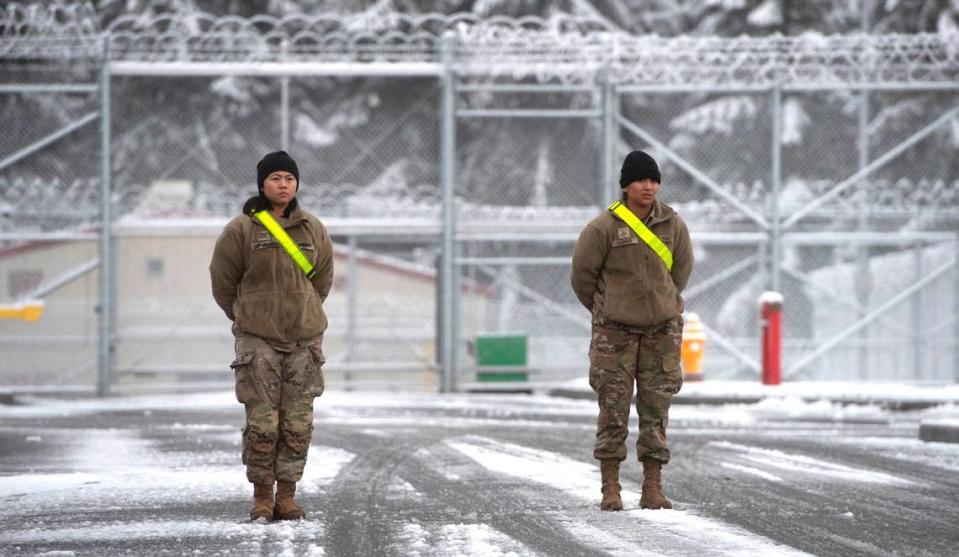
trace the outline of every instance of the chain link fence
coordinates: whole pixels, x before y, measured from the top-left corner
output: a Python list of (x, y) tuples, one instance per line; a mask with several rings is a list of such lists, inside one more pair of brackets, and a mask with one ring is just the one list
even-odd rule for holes
[[(4, 133), (0, 135), (0, 305), (22, 318), (0, 320), (0, 382), (8, 386), (23, 386), (89, 389), (96, 383), (98, 326), (97, 309), (97, 226), (99, 194), (98, 103), (95, 67), (89, 65), (42, 64), (0, 61), (0, 108)], [(24, 301), (46, 300), (39, 322), (23, 321)], [(81, 86), (51, 87), (47, 85), (66, 80)]]
[[(520, 336), (527, 344), (525, 377), (532, 381), (555, 381), (574, 375), (588, 343), (589, 317), (576, 301), (569, 285), (569, 260), (573, 238), (568, 227), (592, 219), (601, 203), (601, 119), (582, 116), (582, 112), (595, 111), (600, 102), (600, 91), (594, 88), (565, 90), (535, 89), (509, 93), (479, 84), (467, 84), (458, 98), (456, 191), (458, 201), (459, 273), (467, 283), (484, 286), (485, 312), (479, 312), (474, 304), (459, 304), (459, 333), (463, 348), (459, 351), (457, 383), (468, 386), (484, 376), (478, 344), (482, 337)], [(490, 385), (474, 385), (468, 388), (484, 388)]]
[[(388, 223), (408, 218), (437, 219), (436, 80), (396, 80), (297, 78), (273, 79), (236, 77), (182, 78), (162, 82), (162, 94), (154, 78), (125, 78), (114, 86), (128, 94), (115, 95), (115, 190), (119, 199), (117, 368), (121, 386), (179, 375), (179, 381), (223, 379), (224, 363), (232, 359), (232, 337), (227, 319), (210, 299), (207, 268), (215, 239), (223, 221), (238, 216), (245, 200), (256, 195), (255, 164), (262, 154), (285, 146), (298, 162), (300, 173), (299, 201), (304, 208), (318, 215), (330, 228), (336, 247), (336, 282), (325, 307), (332, 325), (324, 339), (328, 378), (334, 386), (344, 381), (349, 388), (370, 384), (433, 389), (436, 383), (433, 352), (435, 308), (435, 248), (429, 238), (397, 238)], [(189, 105), (204, 90), (214, 99), (197, 107)], [(370, 230), (360, 236), (350, 222), (366, 222)], [(125, 117), (127, 113), (149, 114), (148, 118)], [(156, 149), (153, 143), (175, 147)]]
[[(709, 333), (705, 374), (716, 379), (758, 379), (761, 293), (771, 288), (774, 268), (785, 300), (783, 354), (787, 380), (953, 381), (957, 374), (955, 324), (957, 239), (955, 233), (959, 215), (959, 169), (950, 153), (959, 142), (956, 116), (942, 120), (957, 99), (954, 93), (870, 94), (865, 127), (859, 124), (863, 95), (842, 91), (785, 94), (777, 110), (769, 93), (657, 93), (620, 96), (620, 113), (627, 122), (618, 130), (614, 164), (633, 148), (650, 149), (660, 161), (664, 179), (659, 198), (678, 210), (690, 226), (697, 264), (684, 297), (687, 311), (699, 314)], [(595, 120), (579, 130), (562, 129), (568, 122), (559, 117), (553, 121), (511, 120), (497, 129), (528, 162), (505, 175), (491, 172), (475, 184), (483, 192), (474, 203), (505, 204), (524, 202), (515, 182), (527, 183), (524, 222), (540, 221), (541, 239), (496, 239), (461, 243), (462, 273), (488, 282), (492, 299), (485, 319), (477, 319), (470, 308), (463, 306), (460, 382), (472, 382), (484, 372), (475, 359), (476, 338), (493, 333), (527, 336), (530, 379), (565, 380), (584, 376), (590, 319), (569, 291), (569, 256), (576, 233), (615, 197), (618, 188), (596, 189), (601, 132)], [(782, 233), (780, 262), (772, 266), (772, 203), (776, 202), (783, 222), (826, 195), (831, 197)], [(863, 166), (892, 151), (895, 156), (860, 181), (849, 181)], [(461, 208), (460, 233), (466, 236), (477, 219), (477, 207)], [(773, 122), (780, 117), (780, 165), (774, 167)], [(550, 234), (551, 224), (569, 222), (566, 234)], [(917, 133), (938, 120), (941, 125), (914, 143)], [(571, 150), (554, 149), (554, 140), (576, 142)], [(781, 191), (776, 199), (771, 182), (777, 172)], [(509, 104), (523, 106), (523, 99), (516, 95)], [(474, 201), (466, 190), (464, 205)]]
[[(585, 376), (590, 318), (569, 290), (570, 253), (581, 228), (617, 196), (618, 165), (632, 148), (649, 149), (662, 164), (661, 199), (678, 210), (691, 227), (697, 264), (684, 297), (707, 327), (706, 378), (758, 378), (759, 294), (777, 285), (785, 297), (784, 344), (785, 379), (945, 381), (959, 377), (956, 337), (959, 200), (959, 99), (954, 89), (956, 53), (934, 37), (720, 38), (655, 40), (610, 34), (573, 18), (481, 21), (474, 16), (369, 18), (329, 16), (255, 20), (121, 16), (106, 26), (87, 2), (64, 24), (10, 9), (0, 21), (0, 99), (5, 133), (0, 138), (0, 305), (6, 309), (36, 296), (46, 303), (40, 321), (0, 320), (0, 384), (63, 389), (96, 385), (100, 326), (101, 123), (108, 118), (116, 322), (114, 385), (129, 390), (228, 382), (232, 345), (229, 323), (211, 300), (207, 267), (217, 235), (255, 190), (255, 162), (266, 152), (285, 147), (300, 163), (300, 202), (328, 225), (336, 245), (336, 281), (326, 307), (332, 323), (325, 340), (330, 386), (436, 389), (443, 191), (442, 168), (452, 168), (455, 199), (455, 314), (457, 383), (472, 383), (481, 369), (476, 345), (483, 335), (512, 333), (528, 339), (527, 372), (533, 381), (561, 381)], [(109, 114), (100, 114), (101, 41), (114, 47)], [(272, 74), (274, 63), (306, 68), (311, 64), (345, 64), (327, 75)], [(248, 70), (189, 76), (193, 64), (247, 64)], [(454, 111), (441, 114), (445, 90), (441, 72), (453, 74)], [(453, 160), (443, 160), (443, 124), (453, 122)], [(791, 88), (778, 89), (772, 66)], [(294, 31), (293, 42), (282, 41), (280, 30)], [(440, 36), (460, 43), (441, 50)]]
[[(301, 175), (300, 203), (328, 223), (336, 246), (336, 281), (326, 309), (333, 324), (324, 341), (332, 383), (398, 385), (435, 389), (435, 238), (418, 232), (397, 235), (395, 222), (419, 219), (433, 223), (438, 218), (437, 167), (437, 87), (435, 79), (356, 79), (205, 77), (177, 78), (117, 77), (112, 80), (110, 118), (116, 282), (115, 385), (124, 390), (229, 381), (226, 364), (233, 358), (229, 322), (211, 300), (207, 268), (214, 243), (225, 221), (238, 215), (245, 200), (256, 194), (255, 165), (261, 154), (284, 147), (297, 158)], [(25, 91), (0, 93), (13, 133), (0, 139), (0, 160), (18, 159), (0, 169), (3, 303), (12, 305), (41, 293), (46, 306), (41, 321), (3, 320), (4, 354), (3, 385), (87, 389), (96, 384), (98, 361), (100, 166), (98, 94), (32, 92), (27, 85), (77, 77), (26, 72), (10, 79)], [(53, 135), (92, 114), (93, 118), (61, 137)]]
[[(303, 205), (333, 224), (337, 246), (337, 281), (327, 307), (333, 324), (326, 342), (333, 382), (435, 389), (436, 265), (439, 249), (431, 236), (393, 233), (390, 222), (438, 219), (438, 85), (432, 80), (323, 79), (179, 78), (115, 78), (111, 113), (117, 272), (116, 382), (122, 389), (144, 384), (220, 381), (232, 349), (229, 324), (209, 298), (206, 269), (218, 230), (254, 192), (254, 167), (258, 155), (286, 144), (300, 162)], [(784, 235), (780, 274), (785, 299), (784, 358), (788, 379), (947, 380), (953, 377), (955, 270), (940, 268), (956, 256), (955, 242), (932, 238), (890, 239), (881, 232), (953, 232), (959, 216), (955, 162), (947, 155), (956, 143), (954, 128), (945, 125), (799, 222), (794, 236)], [(602, 130), (598, 118), (565, 117), (531, 118), (519, 113), (512, 117), (459, 117), (457, 124), (460, 383), (476, 379), (475, 338), (488, 333), (519, 332), (528, 337), (530, 379), (554, 381), (581, 376), (588, 341), (588, 316), (569, 291), (569, 254), (576, 234), (618, 191), (600, 184)], [(698, 261), (686, 295), (687, 310), (697, 312), (714, 336), (706, 362), (710, 378), (754, 378), (757, 371), (738, 354), (758, 355), (758, 297), (771, 284), (767, 232), (728, 197), (769, 219), (772, 113), (769, 95), (623, 95), (620, 114), (642, 130), (620, 129), (613, 160), (655, 138), (664, 178), (660, 198), (679, 210), (691, 227)], [(5, 301), (13, 302), (69, 276), (78, 275), (47, 295), (41, 323), (5, 322), (4, 344), (19, 372), (3, 370), (6, 384), (80, 386), (94, 381), (97, 362), (97, 125), (88, 122), (58, 141), (2, 169)], [(815, 94), (787, 96), (783, 103), (781, 214), (785, 219), (856, 172), (859, 154), (854, 98)], [(5, 158), (97, 110), (95, 93), (12, 93), (3, 96), (21, 140), (3, 139)], [(868, 135), (870, 153), (885, 153), (938, 115), (917, 111), (912, 98), (876, 95)], [(546, 98), (549, 110), (580, 109), (596, 102), (596, 93)], [(523, 111), (530, 103), (530, 95), (500, 95), (482, 109)], [(723, 197), (688, 171), (691, 165), (730, 195)], [(362, 235), (341, 224), (358, 219), (373, 225)], [(895, 297), (938, 270), (939, 274), (898, 302)], [(924, 97), (924, 106), (946, 106), (952, 96)], [(63, 233), (63, 239), (30, 241), (31, 233)], [(209, 93), (214, 102), (191, 107), (196, 91)], [(912, 125), (890, 123), (896, 114), (913, 114)], [(844, 337), (810, 361), (804, 359), (840, 335)], [(282, 108), (282, 87), (289, 87), (289, 108)], [(478, 110), (467, 96), (464, 110)], [(811, 107), (832, 106), (818, 115)]]

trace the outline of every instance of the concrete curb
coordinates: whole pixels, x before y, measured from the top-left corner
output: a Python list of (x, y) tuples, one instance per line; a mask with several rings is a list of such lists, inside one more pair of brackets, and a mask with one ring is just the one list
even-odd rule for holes
[(926, 442), (959, 443), (959, 424), (954, 423), (956, 421), (948, 422), (929, 421), (920, 423), (919, 430), (919, 439)]

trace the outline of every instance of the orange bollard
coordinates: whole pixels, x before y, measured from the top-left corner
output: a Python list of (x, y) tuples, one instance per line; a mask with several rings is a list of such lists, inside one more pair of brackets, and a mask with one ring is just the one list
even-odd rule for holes
[(700, 381), (704, 379), (702, 367), (704, 349), (706, 338), (701, 321), (696, 313), (687, 313), (685, 319), (685, 325), (682, 333), (681, 356), (684, 372), (684, 381)]

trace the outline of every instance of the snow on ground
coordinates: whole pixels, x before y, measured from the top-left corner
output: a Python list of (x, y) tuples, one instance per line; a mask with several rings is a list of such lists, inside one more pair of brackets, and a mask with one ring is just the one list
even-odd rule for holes
[(777, 482), (781, 482), (784, 480), (780, 477), (759, 469), (747, 466), (725, 462), (720, 462), (719, 464), (724, 467), (760, 477), (767, 480)]
[(959, 428), (959, 418), (953, 418), (949, 419), (945, 418), (939, 419), (933, 419), (923, 420), (923, 424), (938, 425)]
[(433, 530), (429, 530), (418, 523), (413, 522), (404, 525), (400, 531), (395, 533), (396, 539), (405, 546), (400, 553), (411, 557), (439, 555), (474, 555), (486, 557), (506, 557), (529, 556), (536, 554), (519, 542), (486, 524), (447, 524)]
[(529, 555), (533, 554), (519, 542), (485, 524), (451, 524), (442, 526), (435, 542), (436, 554), (443, 555), (480, 555), (492, 557), (503, 556)]
[(420, 557), (424, 555), (428, 555), (431, 546), (429, 538), (430, 534), (423, 526), (417, 523), (409, 523), (404, 525), (401, 531), (395, 534), (398, 541), (405, 545), (405, 553), (411, 557)]
[(683, 393), (689, 397), (706, 396), (728, 397), (745, 396), (768, 398), (782, 398), (791, 397), (805, 399), (818, 399), (849, 402), (888, 401), (908, 402), (913, 401), (937, 401), (943, 403), (959, 401), (959, 384), (944, 385), (940, 384), (921, 385), (913, 384), (873, 382), (828, 382), (824, 381), (804, 382), (785, 382), (779, 385), (764, 385), (757, 381), (707, 381), (687, 382), (682, 389)]
[(65, 417), (87, 415), (113, 411), (142, 411), (147, 413), (153, 410), (178, 410), (201, 409), (240, 408), (232, 391), (190, 394), (173, 394), (64, 400), (41, 397), (16, 397), (23, 404), (11, 405), (0, 405), (0, 418)]
[[(69, 508), (76, 511), (117, 511), (120, 505), (136, 508), (155, 508), (174, 505), (187, 506), (196, 501), (217, 501), (229, 498), (248, 500), (252, 490), (237, 462), (239, 451), (212, 451), (196, 453), (166, 452), (128, 430), (45, 430), (38, 436), (43, 442), (56, 443), (67, 451), (59, 465), (68, 472), (16, 474), (0, 477), (0, 497), (19, 496), (17, 513), (35, 516), (26, 528), (4, 531), (3, 538), (7, 544), (130, 541), (157, 539), (212, 538), (229, 540), (231, 549), (222, 553), (293, 555), (294, 547), (308, 547), (306, 555), (323, 555), (322, 543), (312, 544), (312, 540), (321, 540), (324, 534), (322, 516), (312, 517), (304, 521), (274, 525), (267, 529), (261, 525), (227, 520), (165, 519), (106, 522), (55, 527), (44, 523), (50, 508)], [(328, 485), (344, 466), (354, 458), (353, 453), (334, 447), (312, 446), (299, 490), (306, 494), (315, 494)], [(178, 424), (172, 429), (221, 429), (207, 424)], [(222, 465), (208, 464), (217, 460), (231, 463)], [(229, 434), (239, 439), (239, 432)]]
[(391, 499), (407, 501), (419, 503), (424, 501), (424, 495), (418, 491), (407, 481), (394, 478), (386, 488), (386, 496)]
[[(490, 426), (505, 428), (526, 430), (531, 428), (546, 429), (552, 428), (569, 429), (574, 426), (561, 423), (552, 424), (541, 421), (516, 419), (507, 420), (488, 418), (457, 417), (452, 419), (448, 417), (425, 418), (414, 414), (409, 415), (389, 416), (325, 416), (321, 417), (321, 423), (347, 425), (379, 426), (388, 425), (392, 427), (399, 426), (414, 426), (433, 427), (443, 426), (450, 428), (469, 430), (482, 426)], [(595, 427), (583, 424), (581, 428), (585, 431), (596, 429)]]
[[(888, 383), (805, 382), (766, 386), (756, 382), (735, 381), (687, 382), (678, 396), (693, 404), (673, 404), (671, 419), (713, 423), (751, 425), (760, 420), (862, 421), (881, 422), (890, 415), (881, 403), (920, 401), (942, 404), (921, 413), (921, 417), (952, 420), (959, 420), (959, 385), (938, 385), (922, 386)], [(506, 427), (516, 422), (523, 428), (522, 418), (534, 415), (595, 416), (596, 402), (543, 395), (449, 395), (370, 392), (358, 397), (346, 392), (331, 390), (318, 399), (315, 408), (323, 421), (357, 420), (355, 409), (370, 409), (368, 421), (372, 425), (381, 425), (385, 419), (394, 425), (416, 425), (431, 418), (423, 414), (433, 411), (461, 411), (456, 417), (465, 424), (492, 421)], [(65, 417), (111, 411), (144, 411), (204, 409), (240, 409), (231, 391), (209, 393), (116, 397), (101, 399), (62, 400), (17, 397), (26, 404), (0, 406), (0, 418)], [(591, 393), (585, 378), (565, 384), (569, 389)], [(695, 405), (697, 398), (728, 401), (719, 412), (715, 404)], [(194, 424), (188, 427), (220, 427)]]
[[(39, 542), (49, 544), (87, 542), (121, 542), (155, 540), (178, 540), (184, 538), (212, 538), (225, 541), (223, 550), (215, 553), (219, 555), (251, 555), (264, 554), (288, 557), (300, 556), (317, 557), (326, 554), (320, 543), (308, 543), (306, 552), (294, 552), (294, 541), (300, 544), (323, 538), (322, 524), (310, 519), (291, 523), (272, 524), (267, 528), (260, 524), (245, 522), (236, 523), (222, 520), (183, 520), (119, 521), (112, 523), (80, 524), (74, 527), (49, 529), (41, 525), (31, 528), (4, 532), (4, 540), (9, 544)], [(48, 552), (40, 555), (73, 555), (73, 552)]]
[(94, 474), (78, 473), (52, 473), (50, 474), (23, 474), (0, 477), (0, 497), (5, 497), (13, 495), (37, 495), (43, 493), (60, 491), (66, 489), (73, 489), (85, 485), (97, 484), (100, 480), (100, 476)]
[(913, 482), (883, 473), (859, 468), (853, 468), (825, 461), (820, 458), (788, 453), (778, 450), (761, 448), (723, 441), (709, 442), (709, 445), (731, 451), (736, 456), (765, 466), (797, 473), (820, 476), (824, 478), (846, 482), (860, 482), (899, 485), (912, 485)]
[[(378, 415), (400, 420), (407, 418), (417, 419), (427, 410), (461, 410), (465, 416), (506, 418), (510, 416), (534, 413), (538, 415), (568, 415), (572, 413), (589, 414), (595, 405), (586, 401), (545, 396), (488, 395), (484, 396), (455, 394), (445, 395), (430, 393), (415, 394), (405, 393), (399, 396), (386, 392), (364, 392), (362, 397), (350, 392), (329, 390), (316, 400), (315, 408), (331, 420), (341, 417), (355, 416), (355, 409), (377, 410)], [(17, 396), (22, 405), (0, 405), (0, 418), (67, 417), (115, 411), (143, 411), (174, 410), (241, 409), (231, 390), (207, 393), (150, 395), (66, 400), (41, 397)]]
[[(113, 513), (121, 504), (150, 509), (189, 504), (192, 500), (250, 500), (250, 487), (238, 465), (240, 433), (237, 425), (177, 422), (157, 425), (152, 430), (173, 436), (199, 434), (215, 443), (209, 450), (181, 453), (164, 450), (157, 438), (140, 436), (136, 429), (94, 429), (60, 428), (31, 429), (22, 440), (30, 444), (51, 444), (64, 454), (53, 469), (35, 468), (0, 478), (0, 497), (16, 497), (18, 514), (33, 517), (19, 528), (3, 532), (4, 541), (12, 544), (195, 538), (230, 539), (222, 554), (291, 554), (323, 555), (324, 517), (319, 512), (302, 522), (264, 527), (236, 521), (235, 512), (222, 519), (135, 517), (130, 521), (97, 522), (95, 528), (82, 524), (51, 524), (45, 516), (50, 507)], [(543, 396), (346, 393), (332, 391), (317, 401), (317, 424), (347, 423), (370, 435), (382, 435), (386, 424), (392, 436), (426, 426), (440, 427), (457, 435), (475, 426), (594, 429), (596, 402)], [(670, 410), (674, 430), (693, 436), (712, 425), (726, 428), (761, 424), (774, 436), (777, 426), (792, 428), (790, 434), (822, 435), (821, 426), (796, 423), (842, 421), (887, 424), (896, 428), (917, 428), (920, 420), (959, 424), (959, 410), (950, 387), (940, 387), (943, 404), (923, 410), (896, 413), (876, 404), (850, 405), (842, 388), (828, 396), (824, 384), (771, 391), (758, 402), (717, 405), (677, 404)], [(626, 523), (614, 536), (574, 511), (553, 517), (581, 541), (617, 555), (637, 555), (637, 547), (652, 554), (740, 554), (795, 555), (799, 552), (727, 523), (686, 511), (647, 511), (636, 509), (640, 485), (624, 480), (624, 498), (630, 511), (615, 514)], [(590, 506), (598, 498), (599, 473), (594, 461), (578, 461), (559, 454), (473, 435), (460, 435), (444, 442), (461, 467), (452, 461), (438, 470), (449, 480), (469, 479), (468, 462), (489, 471), (559, 490)], [(916, 484), (882, 472), (815, 460), (802, 455), (726, 441), (709, 442), (719, 466), (775, 483), (801, 474), (822, 481), (900, 486)], [(214, 393), (73, 400), (31, 399), (29, 405), (0, 406), (0, 420), (80, 416), (104, 412), (128, 411), (150, 416), (152, 412), (197, 409), (231, 410), (243, 414), (231, 391)], [(474, 517), (463, 516), (464, 523), (432, 524), (412, 522), (394, 527), (404, 555), (533, 555), (528, 547)], [(828, 442), (862, 448), (877, 454), (959, 472), (959, 446), (894, 436), (862, 437), (848, 431), (831, 437)], [(320, 494), (356, 455), (340, 448), (313, 445), (299, 490), (306, 494)], [(888, 385), (871, 389), (882, 400), (929, 400), (935, 389)], [(387, 497), (418, 502), (424, 497), (407, 481), (394, 481), (386, 486)], [(709, 397), (725, 391), (734, 401), (739, 385), (710, 385)], [(421, 448), (416, 454), (435, 461), (442, 456)], [(549, 416), (575, 417), (551, 423)], [(869, 385), (856, 385), (861, 392), (870, 392)], [(24, 432), (4, 425), (0, 430)]]
[[(625, 512), (637, 522), (633, 534), (635, 542), (624, 547), (607, 548), (613, 553), (619, 555), (636, 555), (636, 546), (655, 554), (672, 554), (727, 555), (732, 554), (805, 555), (795, 549), (780, 545), (735, 526), (702, 517), (688, 511), (668, 510), (645, 510), (633, 509)], [(600, 481), (598, 468), (595, 464), (573, 460), (554, 452), (538, 450), (477, 436), (464, 436), (456, 440), (446, 440), (447, 445), (470, 458), (490, 471), (546, 485), (581, 499), (595, 502)], [(623, 480), (623, 501), (638, 501), (641, 487)], [(578, 536), (582, 536), (581, 524), (573, 523), (566, 526)], [(628, 532), (623, 541), (630, 541)], [(602, 538), (605, 542), (610, 537), (606, 534)]]
[[(446, 441), (447, 445), (475, 461), (491, 471), (557, 487), (578, 497), (591, 500), (596, 498), (596, 486), (600, 484), (598, 469), (595, 464), (572, 460), (559, 454), (502, 442), (478, 436), (462, 436), (459, 441)], [(629, 496), (624, 490), (623, 497)]]
[[(745, 398), (754, 399), (776, 399), (795, 398), (809, 400), (821, 399), (825, 400), (849, 402), (889, 401), (905, 402), (922, 401), (931, 401), (943, 403), (952, 403), (959, 402), (959, 384), (918, 384), (875, 382), (817, 381), (784, 382), (779, 385), (764, 385), (759, 381), (707, 381), (687, 381), (677, 396), (692, 401), (698, 398), (720, 398), (732, 401)], [(588, 382), (588, 378), (584, 376), (561, 384), (563, 388), (576, 391), (591, 392)]]
[[(345, 466), (351, 462), (355, 455), (339, 448), (313, 445), (309, 450), (309, 454), (302, 478), (297, 487), (298, 492), (310, 495), (315, 494), (331, 483), (341, 470)], [(248, 483), (245, 489), (249, 489)]]
[(824, 399), (808, 401), (796, 396), (765, 398), (751, 406), (757, 415), (764, 419), (839, 421), (866, 421), (883, 422), (888, 419), (888, 412), (879, 406), (874, 404), (849, 405)]
[[(49, 497), (69, 502), (79, 491), (84, 505), (94, 508), (113, 504), (120, 492), (128, 503), (168, 503), (196, 497), (249, 496), (249, 484), (236, 463), (239, 451), (212, 451), (185, 454), (164, 452), (130, 430), (100, 429), (72, 430), (45, 430), (40, 437), (67, 449), (70, 455), (58, 464), (69, 472), (45, 474), (30, 473), (0, 477), (0, 496), (36, 494), (49, 491)], [(300, 489), (307, 494), (314, 493), (331, 482), (339, 470), (355, 456), (343, 449), (312, 445)], [(209, 464), (217, 461), (228, 463), (223, 465)], [(231, 434), (238, 442), (240, 433)]]
[(853, 447), (864, 448), (882, 457), (892, 458), (959, 473), (959, 445), (952, 443), (946, 443), (926, 442), (916, 439), (889, 438), (883, 437), (845, 437), (832, 440), (834, 442)]
[(98, 522), (93, 529), (90, 524), (79, 524), (73, 527), (51, 528), (41, 526), (4, 532), (4, 538), (7, 543), (23, 543), (41, 541), (49, 543), (162, 539), (218, 537), (236, 541), (236, 547), (253, 549), (268, 540), (302, 539), (311, 540), (316, 538), (318, 525), (310, 521), (286, 522), (271, 525), (268, 530), (255, 523), (218, 520), (148, 520), (144, 521), (117, 521), (113, 523)]
[[(670, 420), (673, 425), (696, 426), (703, 425), (732, 426), (753, 426), (762, 422), (795, 422), (799, 421), (818, 422), (886, 423), (890, 421), (890, 411), (872, 404), (852, 405), (824, 400), (806, 401), (796, 397), (770, 398), (748, 403), (706, 404), (674, 404), (670, 409)], [(590, 409), (595, 414), (595, 402)]]
[(922, 415), (923, 418), (937, 420), (955, 420), (959, 421), (959, 401), (955, 402), (952, 402), (923, 410)]

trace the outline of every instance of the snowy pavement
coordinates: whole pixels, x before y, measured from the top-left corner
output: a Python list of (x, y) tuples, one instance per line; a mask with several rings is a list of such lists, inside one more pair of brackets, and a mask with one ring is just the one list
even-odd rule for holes
[[(818, 402), (869, 405), (895, 410), (909, 410), (922, 409), (949, 403), (959, 404), (959, 384), (912, 384), (873, 382), (868, 383), (841, 381), (831, 382), (817, 381), (785, 382), (779, 385), (765, 385), (758, 381), (706, 381), (686, 382), (674, 400), (677, 404), (709, 404), (752, 403), (770, 400), (783, 400), (788, 404), (794, 402)], [(553, 395), (574, 398), (595, 398), (587, 379), (583, 377), (546, 389)]]
[[(869, 415), (886, 410), (908, 411), (913, 410), (930, 410), (918, 428), (918, 438), (925, 441), (959, 443), (959, 384), (932, 384), (924, 385), (876, 382), (871, 383), (851, 382), (788, 382), (777, 385), (764, 385), (756, 381), (701, 381), (685, 383), (679, 394), (674, 397), (674, 405), (691, 404), (755, 404), (767, 410), (764, 417), (770, 420), (775, 413), (785, 420), (800, 414), (805, 420), (814, 419), (813, 413), (828, 421), (844, 414), (846, 421), (858, 415), (867, 420)], [(596, 396), (585, 377), (543, 389), (546, 393), (558, 397), (595, 400)]]
[[(318, 400), (314, 441), (298, 496), (310, 516), (297, 523), (250, 524), (244, 520), (252, 497), (238, 458), (242, 410), (229, 392), (219, 393), (66, 401), (32, 400), (26, 405), (0, 407), (0, 555), (709, 555), (952, 555), (959, 546), (959, 445), (919, 441), (916, 433), (922, 421), (959, 419), (959, 408), (953, 403), (915, 411), (892, 411), (881, 405), (857, 405), (789, 397), (720, 405), (676, 405), (671, 412), (670, 441), (675, 460), (664, 469), (664, 490), (676, 506), (671, 512), (638, 509), (642, 467), (631, 458), (623, 466), (625, 512), (599, 512), (599, 471), (590, 454), (596, 413), (593, 401), (522, 395), (440, 395), (330, 392)], [(634, 417), (629, 442), (632, 455), (636, 426)]]

